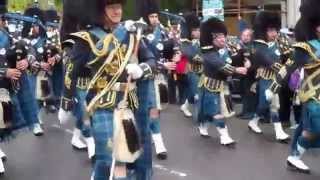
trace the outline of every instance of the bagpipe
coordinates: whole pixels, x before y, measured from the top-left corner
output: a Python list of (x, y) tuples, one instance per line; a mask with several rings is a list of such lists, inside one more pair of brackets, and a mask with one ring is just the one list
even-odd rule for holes
[(44, 46), (37, 49), (37, 58), (35, 59), (39, 60), (39, 63), (45, 63), (49, 64), (50, 68), (48, 71), (42, 70), (44, 69), (39, 68), (37, 72), (37, 86), (36, 91), (37, 99), (41, 100), (45, 100), (48, 99), (53, 96), (53, 89), (51, 75), (52, 77), (52, 69), (54, 66), (53, 62), (48, 61), (50, 58), (54, 58), (58, 53), (59, 55), (59, 48), (55, 45), (57, 44), (53, 43), (47, 41), (45, 45)]
[[(37, 16), (32, 17), (23, 15), (22, 14), (14, 13), (5, 13), (3, 17), (6, 19), (10, 19), (18, 21), (29, 22), (27, 23), (35, 24), (44, 29), (46, 29), (46, 27)], [(57, 25), (55, 24), (54, 24), (55, 26)]]
[[(8, 62), (11, 68), (16, 68), (19, 61), (27, 59), (28, 53), (28, 46), (27, 42), (22, 39), (11, 37), (12, 39), (13, 44), (10, 48), (7, 53)], [(16, 92), (20, 90), (20, 85), (19, 80), (11, 80), (11, 85), (14, 92)]]
[(171, 38), (178, 40), (179, 42), (180, 40), (181, 35), (184, 31), (185, 26), (184, 26), (186, 22), (185, 18), (181, 15), (176, 15), (178, 14), (171, 13), (166, 9), (165, 11), (161, 11), (158, 13), (167, 19), (167, 30), (169, 33), (168, 35), (170, 39)]

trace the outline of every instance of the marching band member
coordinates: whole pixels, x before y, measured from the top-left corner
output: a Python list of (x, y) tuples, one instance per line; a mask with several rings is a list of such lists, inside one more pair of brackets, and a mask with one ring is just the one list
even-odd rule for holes
[(275, 42), (280, 26), (280, 19), (277, 13), (272, 13), (263, 11), (258, 13), (255, 19), (253, 28), (255, 37), (254, 44), (254, 52), (252, 55), (252, 62), (257, 69), (258, 87), (258, 102), (257, 111), (255, 117), (251, 120), (250, 120), (248, 125), (249, 129), (256, 133), (260, 134), (263, 132), (258, 125), (260, 118), (268, 119), (270, 118), (274, 126), (276, 140), (280, 142), (287, 142), (290, 137), (284, 131), (281, 124), (278, 111), (279, 109), (279, 99), (278, 95), (274, 97), (271, 103), (267, 100), (264, 92), (268, 88), (272, 81), (275, 77), (275, 73), (277, 68), (274, 64), (280, 64), (280, 52)]
[[(29, 69), (30, 69), (27, 74), (28, 79), (32, 94), (32, 96), (27, 98), (33, 98), (36, 102), (37, 82), (37, 71), (41, 69), (45, 71), (49, 71), (49, 64), (45, 62), (40, 62), (40, 57), (44, 50), (44, 46), (46, 41), (45, 35), (46, 37), (45, 29), (39, 24), (33, 24), (25, 21), (22, 32), (22, 36), (29, 45), (30, 46), (29, 51), (30, 52), (28, 57)], [(35, 118), (36, 123), (33, 130), (34, 135), (39, 136), (43, 135), (43, 130), (40, 124), (41, 122), (39, 118), (40, 113), (39, 104), (35, 103), (37, 104), (31, 108), (33, 112), (34, 110), (37, 115)], [(26, 9), (24, 15), (27, 16), (37, 18), (42, 22), (44, 22), (44, 15), (42, 10), (37, 7), (31, 7)], [(42, 86), (37, 86), (40, 87)]]
[(223, 22), (216, 18), (210, 18), (202, 24), (200, 41), (203, 52), (203, 62), (204, 70), (199, 83), (200, 90), (199, 91), (199, 131), (202, 136), (209, 136), (207, 131), (208, 123), (212, 122), (215, 124), (220, 135), (220, 143), (223, 145), (230, 145), (236, 142), (230, 137), (228, 129), (224, 120), (232, 113), (232, 106), (230, 97), (228, 95), (228, 86), (226, 82), (227, 77), (235, 73), (240, 74), (246, 74), (248, 68), (242, 67), (235, 67), (231, 65), (232, 61), (226, 54), (226, 40), (227, 30)]
[[(128, 30), (125, 25), (120, 24), (122, 17), (122, 10), (125, 0), (96, 0), (90, 1), (77, 2), (76, 6), (79, 13), (87, 12), (85, 17), (80, 15), (81, 19), (82, 31), (71, 34), (75, 41), (70, 57), (71, 62), (66, 69), (66, 73), (64, 83), (65, 88), (59, 113), (59, 118), (62, 122), (70, 118), (72, 109), (75, 102), (76, 88), (76, 84), (83, 68), (88, 67), (93, 73), (91, 77), (86, 96), (87, 110), (91, 118), (92, 130), (95, 143), (95, 161), (92, 176), (93, 180), (104, 180), (112, 174), (113, 156), (113, 145), (119, 142), (113, 142), (114, 111), (118, 107), (124, 104), (119, 104), (125, 94), (128, 93), (128, 107), (136, 112), (137, 124), (139, 128), (141, 136), (141, 142), (144, 150), (140, 158), (133, 163), (133, 168), (137, 179), (151, 179), (152, 171), (151, 143), (148, 117), (149, 113), (147, 100), (145, 95), (149, 89), (137, 87), (134, 83), (127, 82), (129, 77), (139, 82), (141, 78), (146, 78), (151, 75), (155, 64), (155, 58), (148, 48), (144, 39), (141, 39), (140, 43), (136, 45), (134, 36)], [(138, 57), (134, 58), (133, 51), (136, 51)], [(134, 142), (134, 149), (136, 150), (136, 142)], [(125, 177), (125, 173), (120, 176)]]
[(186, 31), (181, 40), (181, 44), (182, 54), (187, 57), (188, 61), (188, 75), (187, 73), (188, 81), (188, 88), (186, 88), (187, 94), (187, 98), (183, 105), (180, 108), (186, 117), (192, 116), (189, 105), (192, 104), (193, 106), (194, 117), (198, 116), (197, 115), (196, 101), (198, 100), (198, 85), (199, 79), (203, 69), (202, 63), (202, 59), (200, 50), (200, 20), (194, 13), (189, 13), (184, 16), (186, 21), (185, 26), (185, 31)]
[[(149, 41), (150, 49), (157, 58), (157, 66), (161, 66), (159, 62), (162, 57), (163, 43), (166, 39), (166, 33), (159, 20), (159, 8), (156, 2), (149, 1), (144, 8), (143, 16), (144, 20), (148, 25), (147, 29), (145, 32), (146, 39)], [(160, 94), (158, 86), (155, 79), (156, 74), (149, 79), (143, 82), (149, 84), (149, 91), (150, 111), (150, 126), (152, 134), (152, 138), (155, 146), (155, 149), (158, 159), (167, 159), (167, 150), (164, 144), (163, 139), (160, 128), (160, 97), (159, 99)]]
[(320, 144), (319, 138), (320, 132), (319, 110), (320, 106), (318, 101), (319, 97), (319, 90), (318, 83), (319, 71), (320, 45), (319, 41), (320, 37), (320, 15), (317, 7), (320, 5), (319, 1), (315, 0), (308, 0), (303, 2), (300, 8), (301, 16), (295, 27), (295, 34), (297, 42), (294, 46), (294, 52), (291, 60), (289, 60), (284, 66), (278, 66), (279, 68), (276, 79), (266, 91), (265, 94), (268, 99), (272, 99), (284, 83), (287, 83), (290, 76), (295, 70), (302, 67), (303, 71), (301, 78), (299, 93), (299, 98), (302, 105), (302, 112), (300, 125), (295, 132), (291, 148), (291, 152), (287, 159), (287, 163), (289, 167), (300, 172), (306, 173), (310, 173), (310, 169), (301, 159), (306, 150), (313, 148), (318, 148)]

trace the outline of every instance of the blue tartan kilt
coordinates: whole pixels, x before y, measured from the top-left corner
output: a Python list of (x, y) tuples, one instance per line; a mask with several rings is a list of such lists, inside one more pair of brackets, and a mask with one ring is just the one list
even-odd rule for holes
[[(20, 90), (12, 96), (14, 103), (15, 109), (15, 113), (19, 114), (18, 115), (14, 115), (17, 117), (17, 124), (24, 124), (27, 126), (29, 126), (39, 122), (37, 117), (38, 111), (38, 105), (34, 95), (36, 95), (35, 94), (32, 88), (29, 83), (27, 75), (24, 72), (20, 78)], [(22, 123), (18, 123), (19, 121), (24, 122)], [(23, 120), (18, 120), (21, 119)]]
[(63, 77), (64, 79), (64, 74), (63, 65), (64, 64), (60, 63), (56, 65), (55, 64), (53, 71), (53, 73), (51, 77), (52, 77), (52, 81), (54, 97), (59, 98), (61, 97), (62, 93), (63, 85), (64, 81)]
[(27, 73), (27, 78), (29, 86), (30, 91), (31, 91), (33, 97), (36, 97), (35, 92), (36, 94), (36, 82), (37, 76), (35, 74), (31, 73)]
[(200, 123), (204, 123), (210, 121), (210, 123), (213, 119), (213, 115), (214, 116), (220, 113), (220, 95), (221, 94), (208, 91), (206, 88), (202, 87), (199, 90), (199, 96), (198, 109), (199, 107), (198, 122)]
[(22, 129), (29, 128), (31, 129), (35, 123), (38, 123), (37, 112), (36, 114), (35, 107), (37, 103), (30, 90), (29, 82), (27, 78), (27, 76), (24, 72), (20, 78), (19, 82), (20, 84), (20, 89), (16, 92), (10, 92), (11, 106), (12, 111), (11, 112), (11, 127), (6, 131), (1, 132), (0, 138), (1, 137), (0, 141), (9, 140)]
[(193, 72), (189, 72), (188, 75), (189, 86), (188, 89), (188, 102), (194, 104), (195, 104), (195, 102), (194, 98), (197, 93), (198, 95), (199, 90), (198, 85), (200, 77), (197, 73)]
[(135, 115), (136, 121), (139, 131), (141, 143), (143, 148), (143, 152), (141, 156), (136, 160), (136, 162), (131, 165), (131, 169), (132, 167), (136, 173), (141, 175), (141, 173), (147, 176), (148, 175), (144, 174), (149, 172), (149, 174), (152, 169), (152, 155), (151, 134), (149, 116), (149, 112), (150, 108), (148, 98), (149, 97), (144, 95), (149, 94), (150, 89), (150, 85), (147, 81), (143, 80), (144, 81), (138, 81), (137, 84), (137, 94), (139, 102), (139, 108), (135, 111)]
[(76, 127), (77, 128), (81, 130), (84, 137), (90, 137), (91, 135), (91, 127), (86, 125), (85, 125), (84, 121), (86, 110), (86, 104), (85, 106), (87, 92), (84, 90), (77, 88), (76, 92), (76, 96), (77, 102), (75, 105), (74, 110), (73, 108), (73, 113), (75, 117), (75, 121)]
[(319, 135), (320, 135), (320, 103), (314, 100), (311, 100), (303, 104), (302, 110), (302, 114), (301, 118), (303, 127), (303, 130), (305, 130), (314, 134)]
[(270, 117), (270, 102), (266, 99), (265, 92), (270, 86), (272, 82), (272, 80), (268, 80), (260, 79), (258, 82), (258, 99), (257, 114), (259, 117), (263, 117), (267, 119), (271, 118)]
[(148, 94), (149, 108), (156, 108), (157, 106), (156, 93), (154, 80), (152, 79), (153, 80), (149, 79), (151, 80), (145, 80), (142, 82), (140, 83), (147, 83), (148, 85)]

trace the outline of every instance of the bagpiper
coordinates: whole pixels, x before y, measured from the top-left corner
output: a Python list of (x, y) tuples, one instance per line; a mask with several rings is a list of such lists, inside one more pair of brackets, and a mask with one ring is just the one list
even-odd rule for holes
[[(0, 81), (1, 91), (0, 100), (1, 104), (0, 121), (1, 126), (0, 133), (1, 141), (5, 140), (11, 137), (14, 132), (23, 128), (31, 128), (35, 129), (35, 125), (38, 123), (37, 119), (37, 115), (34, 109), (36, 102), (32, 95), (31, 89), (27, 77), (28, 60), (31, 56), (28, 52), (28, 45), (22, 40), (16, 40), (10, 37), (9, 33), (6, 32), (4, 24), (5, 20), (2, 16), (6, 7), (0, 6), (1, 11), (0, 14), (1, 18), (0, 25), (0, 37), (1, 41), (0, 48)], [(0, 150), (0, 173), (4, 173), (5, 171), (3, 164), (3, 160), (6, 159), (6, 155)]]
[[(75, 119), (75, 127), (73, 131), (73, 135), (71, 140), (71, 144), (74, 148), (78, 150), (82, 150), (87, 149), (89, 159), (94, 160), (95, 150), (95, 146), (90, 123), (90, 118), (86, 110), (86, 102), (87, 88), (90, 82), (90, 79), (92, 75), (90, 68), (84, 66), (80, 71), (79, 76), (76, 85), (76, 93), (75, 97), (77, 100), (72, 111)], [(76, 16), (77, 13), (70, 13), (70, 7), (74, 3), (70, 1), (66, 1), (63, 7), (68, 14), (64, 14), (62, 22), (61, 36), (61, 45), (63, 60), (63, 67), (69, 67), (69, 64), (72, 63), (70, 57), (72, 54), (72, 49), (75, 42), (74, 38), (71, 38), (69, 34), (77, 32), (80, 30), (78, 26), (80, 26), (79, 21), (79, 17)], [(64, 75), (67, 70), (68, 69), (64, 68)], [(66, 122), (61, 122), (59, 123), (63, 124)]]
[(235, 74), (246, 74), (248, 68), (242, 67), (235, 67), (231, 65), (233, 60), (228, 56), (226, 48), (226, 39), (227, 31), (226, 27), (222, 21), (216, 18), (211, 18), (201, 24), (201, 34), (200, 41), (203, 54), (202, 56), (203, 60), (203, 73), (199, 82), (199, 116), (198, 114), (199, 130), (201, 135), (207, 137), (208, 136), (208, 127), (209, 123), (214, 123), (220, 135), (220, 143), (223, 145), (230, 145), (236, 142), (230, 137), (228, 128), (225, 121), (229, 117), (234, 114), (228, 90), (228, 86), (226, 81), (228, 76)]
[[(86, 109), (91, 119), (93, 137), (96, 145), (95, 152), (95, 160), (92, 175), (92, 179), (97, 180), (104, 180), (113, 175), (113, 168), (115, 164), (118, 170), (120, 166), (122, 170), (116, 177), (125, 179), (128, 173), (133, 171), (137, 179), (151, 179), (152, 173), (151, 138), (149, 127), (149, 118), (148, 103), (145, 94), (148, 94), (148, 89), (137, 86), (135, 82), (152, 75), (153, 70), (155, 66), (155, 58), (151, 52), (147, 47), (144, 38), (139, 41), (135, 41), (135, 35), (129, 32), (135, 29), (130, 22), (121, 24), (122, 10), (126, 0), (103, 0), (85, 1), (76, 2), (73, 7), (77, 7), (78, 17), (82, 18), (80, 22), (80, 31), (69, 35), (74, 38), (75, 43), (71, 51), (70, 62), (66, 68), (66, 73), (64, 81), (64, 94), (59, 112), (59, 119), (70, 119), (73, 106), (75, 102), (76, 86), (81, 71), (84, 67), (88, 67), (92, 73), (87, 91), (86, 100), (87, 105)], [(117, 144), (122, 142), (114, 141), (114, 126), (119, 117), (114, 114), (123, 108), (127, 107), (127, 112), (135, 111), (136, 123), (139, 129), (139, 134), (141, 134), (141, 144), (143, 148), (143, 154), (129, 166), (124, 161), (119, 162), (114, 155), (119, 152), (113, 151)], [(135, 136), (127, 136), (131, 152), (136, 152), (139, 148), (139, 144)], [(129, 134), (134, 133), (132, 123), (126, 123), (122, 125), (129, 129)], [(68, 14), (68, 10), (72, 11), (75, 9), (68, 9), (64, 13)], [(135, 117), (131, 117), (125, 121), (130, 121)], [(86, 16), (83, 16), (82, 12), (86, 12)], [(142, 29), (137, 28), (137, 33)], [(131, 114), (121, 114), (127, 116)], [(141, 38), (137, 35), (137, 39)]]
[(290, 137), (285, 132), (280, 121), (278, 110), (279, 110), (279, 99), (278, 95), (273, 98), (271, 102), (268, 101), (266, 97), (264, 92), (271, 84), (274, 78), (277, 71), (277, 65), (280, 64), (280, 52), (275, 41), (277, 39), (278, 31), (280, 28), (281, 23), (279, 15), (277, 13), (261, 11), (256, 15), (253, 27), (254, 31), (254, 37), (253, 52), (251, 57), (253, 65), (257, 68), (256, 78), (258, 79), (258, 104), (255, 117), (249, 121), (248, 125), (249, 129), (256, 133), (260, 134), (263, 132), (258, 125), (260, 118), (266, 119), (270, 119), (274, 127), (275, 135), (275, 140), (282, 142), (287, 142)]
[[(27, 16), (38, 19), (40, 23), (35, 23), (25, 22), (23, 28), (22, 33), (22, 37), (27, 43), (29, 47), (29, 54), (28, 58), (29, 68), (27, 75), (32, 94), (31, 98), (37, 101), (40, 97), (37, 98), (37, 93), (35, 92), (41, 92), (41, 84), (37, 84), (37, 73), (40, 69), (45, 71), (49, 70), (50, 67), (48, 63), (40, 62), (41, 60), (39, 59), (44, 50), (44, 46), (46, 41), (46, 35), (45, 28), (43, 25), (44, 20), (44, 16), (43, 11), (35, 5), (25, 10), (24, 15)], [(40, 124), (42, 123), (41, 118), (39, 118), (40, 111), (39, 104), (40, 100), (33, 108), (37, 116), (35, 120), (37, 122), (33, 131), (36, 136), (40, 136), (44, 133), (42, 128)], [(39, 87), (37, 90), (37, 86)]]
[[(45, 23), (46, 28), (47, 42), (46, 41), (47, 46), (51, 52), (51, 56), (47, 58), (52, 70), (51, 78), (53, 95), (49, 101), (48, 104), (49, 105), (48, 110), (51, 112), (55, 112), (60, 103), (60, 99), (62, 94), (63, 84), (63, 68), (60, 39), (59, 28), (59, 26), (60, 18), (57, 11), (52, 6), (51, 8), (45, 11), (45, 17), (46, 25)], [(56, 51), (58, 53), (53, 54), (52, 51)]]
[[(143, 20), (147, 23), (148, 27), (147, 26), (144, 33), (147, 40), (148, 40), (148, 44), (150, 49), (157, 59), (157, 69), (162, 69), (166, 67), (161, 62), (163, 46), (163, 43), (167, 38), (166, 32), (164, 28), (160, 23), (159, 16), (159, 8), (157, 3), (153, 1), (148, 1), (145, 5), (143, 15)], [(161, 104), (159, 96), (160, 96), (158, 83), (155, 77), (159, 74), (154, 74), (154, 76), (149, 79), (144, 81), (144, 82), (149, 89), (149, 93), (148, 97), (150, 108), (149, 106), (150, 112), (150, 128), (152, 133), (152, 137), (155, 147), (155, 149), (158, 159), (167, 159), (167, 150), (165, 146), (163, 141), (163, 137), (161, 133), (160, 124), (160, 114)]]
[(287, 165), (292, 169), (305, 173), (310, 173), (310, 169), (301, 159), (307, 149), (320, 147), (319, 134), (320, 136), (320, 127), (319, 114), (320, 110), (319, 99), (319, 83), (318, 76), (319, 78), (320, 42), (320, 14), (318, 9), (320, 2), (316, 0), (308, 0), (303, 2), (300, 8), (301, 16), (296, 25), (295, 30), (295, 36), (297, 43), (293, 45), (294, 51), (290, 59), (285, 65), (279, 67), (276, 79), (273, 82), (269, 88), (265, 93), (268, 99), (272, 99), (282, 85), (290, 81), (291, 81), (293, 72), (297, 70), (302, 71), (299, 78), (296, 82), (299, 88), (298, 93), (302, 108), (301, 122), (300, 123), (294, 134), (290, 154), (287, 159)]
[[(198, 91), (198, 85), (201, 74), (203, 70), (202, 62), (202, 58), (200, 46), (200, 22), (199, 18), (196, 14), (192, 13), (188, 13), (184, 15), (185, 22), (182, 34), (181, 43), (182, 55), (188, 58), (188, 72), (187, 76), (188, 80), (187, 98), (183, 104), (180, 109), (186, 117), (190, 117), (193, 115), (194, 119), (198, 119), (196, 117), (198, 113), (196, 104), (199, 98)], [(192, 111), (193, 113), (190, 112), (190, 104), (193, 104)]]

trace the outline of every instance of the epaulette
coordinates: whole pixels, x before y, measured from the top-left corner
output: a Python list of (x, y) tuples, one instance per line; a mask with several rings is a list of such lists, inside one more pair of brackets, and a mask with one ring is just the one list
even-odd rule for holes
[(193, 42), (189, 40), (190, 39), (184, 38), (179, 40), (182, 42)]
[(95, 55), (95, 56), (100, 57), (104, 56), (108, 53), (108, 49), (110, 44), (110, 42), (114, 40), (114, 36), (110, 33), (111, 34), (107, 35), (103, 41), (103, 47), (100, 49), (99, 50), (96, 46), (96, 44), (93, 40), (90, 34), (90, 33), (82, 31), (80, 32), (78, 32), (70, 34), (71, 37), (74, 37), (79, 38), (87, 42), (88, 43), (90, 48)]
[(320, 60), (312, 50), (311, 46), (307, 43), (305, 42), (299, 42), (293, 45), (294, 48), (299, 48), (305, 50), (310, 56), (310, 58), (311, 56), (313, 60), (320, 62)]
[(76, 43), (75, 42), (73, 39), (68, 39), (66, 40), (61, 43), (61, 47), (63, 48), (68, 46), (72, 46)]
[(253, 41), (259, 43), (261, 44), (264, 44), (268, 46), (268, 44), (265, 40), (259, 39)]
[(309, 53), (310, 52), (312, 52), (312, 48), (311, 47), (308, 43), (304, 42), (299, 42), (292, 45), (294, 46), (292, 47), (296, 48), (300, 48), (304, 50)]
[(92, 39), (89, 33), (84, 31), (79, 31), (81, 32), (71, 33), (70, 36), (72, 37), (79, 38), (87, 42), (92, 41)]

